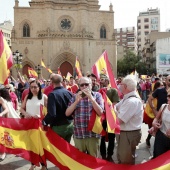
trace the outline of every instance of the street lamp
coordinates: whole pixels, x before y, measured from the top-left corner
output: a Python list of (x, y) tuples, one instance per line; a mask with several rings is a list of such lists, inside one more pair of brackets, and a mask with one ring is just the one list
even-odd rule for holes
[(13, 52), (14, 68), (15, 67), (17, 71), (21, 68), (22, 68), (22, 63), (23, 55), (22, 54), (18, 52), (18, 50), (15, 51), (17, 52)]
[(42, 67), (38, 64), (39, 65), (35, 66), (35, 69), (38, 75), (38, 80), (39, 78), (39, 74), (40, 76)]

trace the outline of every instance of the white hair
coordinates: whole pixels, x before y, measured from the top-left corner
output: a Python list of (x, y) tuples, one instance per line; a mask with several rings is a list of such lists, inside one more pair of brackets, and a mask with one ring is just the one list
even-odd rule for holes
[(127, 85), (127, 89), (130, 91), (132, 91), (136, 90), (137, 85), (137, 81), (135, 79), (133, 75), (128, 75), (123, 79), (122, 83)]

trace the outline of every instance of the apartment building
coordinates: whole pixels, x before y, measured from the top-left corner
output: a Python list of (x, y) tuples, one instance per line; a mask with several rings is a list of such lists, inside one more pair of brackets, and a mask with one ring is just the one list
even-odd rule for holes
[(9, 20), (7, 21), (2, 22), (4, 23), (0, 23), (0, 30), (2, 30), (3, 34), (6, 39), (7, 42), (10, 47), (11, 47), (11, 33), (13, 26), (11, 21)]
[[(123, 28), (118, 28), (114, 30), (114, 35), (116, 39), (117, 43), (117, 48), (118, 50), (120, 46), (121, 50), (123, 46), (123, 52), (121, 52), (121, 54), (125, 54), (127, 50), (131, 50), (132, 51), (136, 54), (137, 54), (137, 48), (136, 33), (135, 27), (127, 27)], [(120, 58), (121, 58), (121, 56), (117, 57)]]
[(137, 38), (138, 54), (141, 55), (142, 55), (142, 51), (145, 43), (145, 39), (147, 35), (151, 32), (159, 32), (160, 30), (160, 12), (158, 8), (154, 9), (150, 8), (150, 10), (148, 7), (147, 11), (141, 12), (139, 12), (139, 16), (137, 18)]
[(169, 51), (167, 51), (169, 43), (165, 47), (165, 43), (159, 43), (159, 51), (157, 48), (156, 42), (159, 40), (165, 39), (169, 37), (170, 37), (170, 32), (152, 32), (146, 36), (145, 43), (144, 47), (142, 51), (143, 60), (146, 64), (149, 70), (150, 69), (155, 69), (156, 71), (157, 67), (157, 64), (156, 64), (158, 61), (158, 53), (163, 53), (167, 54), (169, 53), (170, 55)]

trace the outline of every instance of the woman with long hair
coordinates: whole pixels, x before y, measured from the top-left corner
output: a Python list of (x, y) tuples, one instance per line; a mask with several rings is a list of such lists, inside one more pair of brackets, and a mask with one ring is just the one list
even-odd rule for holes
[[(41, 92), (41, 86), (39, 82), (35, 80), (34, 79), (31, 83), (30, 81), (30, 87), (28, 95), (25, 97), (20, 110), (22, 114), (23, 114), (25, 118), (29, 118), (29, 119), (33, 118), (37, 118), (37, 119), (41, 117), (40, 110), (40, 106), (43, 105), (46, 107), (47, 105), (47, 96)], [(33, 170), (35, 169), (35, 165), (31, 164), (31, 166), (29, 170)], [(41, 163), (42, 167), (42, 169), (40, 170), (45, 170), (46, 168), (43, 163)]]

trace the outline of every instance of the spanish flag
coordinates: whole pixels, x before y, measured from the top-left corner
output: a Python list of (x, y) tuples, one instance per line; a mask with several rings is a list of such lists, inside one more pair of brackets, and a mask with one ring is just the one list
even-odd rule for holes
[(2, 31), (0, 31), (0, 84), (8, 84), (8, 78), (10, 71), (9, 69), (12, 67), (13, 63), (12, 54), (11, 50), (8, 45), (4, 36), (3, 35)]
[(32, 68), (28, 67), (28, 73), (29, 77), (36, 78), (38, 77), (38, 75), (36, 71)]
[(102, 88), (99, 92), (101, 93), (104, 100), (105, 108), (105, 112), (101, 117), (97, 116), (96, 112), (93, 109), (88, 126), (88, 130), (93, 131), (93, 132), (98, 134), (105, 135), (106, 133), (103, 128), (102, 123), (106, 118), (107, 126), (107, 132), (111, 133), (120, 134), (120, 126), (119, 122), (115, 113), (111, 102), (107, 96), (106, 93), (106, 89)]
[(158, 157), (147, 162), (142, 164), (132, 165), (114, 164), (98, 158), (93, 157), (87, 154), (81, 152), (73, 146), (71, 145), (62, 138), (56, 134), (53, 130), (49, 128), (47, 132), (41, 130), (40, 123), (38, 119), (26, 119), (0, 118), (0, 152), (12, 153), (22, 157), (27, 160), (38, 166), (40, 161), (46, 165), (46, 158), (55, 165), (62, 170), (100, 170), (98, 169), (107, 170), (114, 170), (112, 169), (127, 170), (170, 170), (170, 151), (167, 152)]
[(66, 78), (69, 82), (70, 81), (70, 77), (72, 77), (71, 73), (69, 71), (66, 76)]
[(48, 72), (53, 73), (50, 69), (46, 67), (42, 59), (41, 62), (41, 66), (43, 66)]
[(107, 76), (110, 80), (110, 83), (112, 88), (116, 88), (118, 91), (119, 96), (121, 96), (121, 93), (118, 88), (116, 83), (115, 78), (113, 73), (108, 59), (108, 55), (106, 51), (103, 52), (105, 53), (103, 53), (92, 67), (92, 72), (96, 75), (98, 80), (100, 79), (100, 75), (101, 73), (107, 75)]
[(80, 64), (77, 56), (76, 58), (75, 67), (78, 78), (81, 78), (82, 76), (81, 69), (80, 68)]
[(39, 130), (40, 125), (39, 120), (33, 119), (20, 119), (14, 118), (16, 119), (10, 118), (1, 118), (0, 121), (0, 152), (4, 151), (3, 152), (15, 154), (29, 161), (38, 166), (40, 162), (46, 163), (44, 156), (44, 153), (42, 143), (40, 137), (40, 128)]

